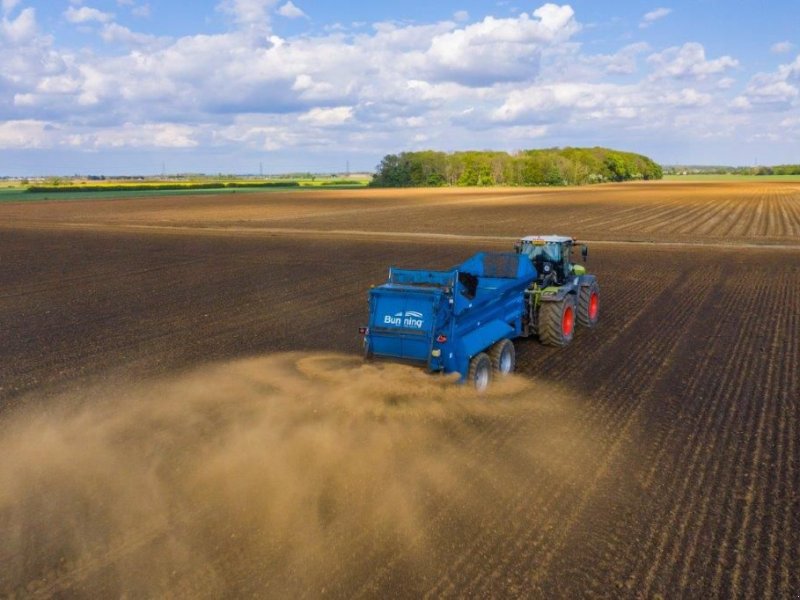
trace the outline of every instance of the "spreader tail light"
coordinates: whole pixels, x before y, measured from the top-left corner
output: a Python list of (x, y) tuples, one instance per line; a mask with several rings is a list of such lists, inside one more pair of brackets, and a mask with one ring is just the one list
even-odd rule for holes
[(366, 335), (368, 332), (368, 327), (359, 327), (359, 334), (364, 335)]
[(446, 335), (440, 334), (436, 339), (437, 342), (440, 343), (444, 343), (447, 341), (447, 337)]

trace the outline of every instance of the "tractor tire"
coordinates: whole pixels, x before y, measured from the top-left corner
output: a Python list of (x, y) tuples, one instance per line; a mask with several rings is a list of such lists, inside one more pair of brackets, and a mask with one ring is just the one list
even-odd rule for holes
[(592, 285), (581, 287), (578, 299), (577, 316), (577, 322), (581, 325), (590, 328), (594, 328), (597, 324), (599, 319), (600, 301), (600, 288), (596, 281), (591, 284)]
[(492, 363), (490, 358), (486, 353), (482, 352), (472, 358), (469, 365), (468, 381), (476, 390), (479, 393), (485, 392), (491, 382), (492, 376)]
[(547, 345), (559, 347), (567, 346), (573, 340), (575, 321), (575, 301), (573, 296), (569, 295), (559, 302), (543, 302), (539, 310), (539, 337), (541, 342)]
[(502, 376), (512, 373), (515, 369), (515, 348), (513, 342), (509, 339), (504, 339), (494, 344), (489, 351), (489, 356), (495, 373)]

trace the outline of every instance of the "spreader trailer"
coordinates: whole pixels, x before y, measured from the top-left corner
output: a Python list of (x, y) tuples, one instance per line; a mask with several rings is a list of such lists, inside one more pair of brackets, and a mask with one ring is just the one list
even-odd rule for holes
[[(585, 274), (585, 267), (569, 262), (574, 239), (561, 236), (529, 236), (517, 242), (514, 253), (478, 253), (449, 270), (441, 271), (390, 268), (388, 282), (369, 290), (369, 325), (362, 328), (365, 356), (368, 360), (385, 359), (424, 366), (429, 372), (459, 373), (461, 381), (471, 382), (478, 390), (484, 390), (495, 374), (504, 375), (515, 369), (515, 339), (537, 334), (542, 342), (563, 347), (572, 340), (575, 322), (591, 327), (596, 324), (599, 314), (599, 288), (594, 276)], [(584, 246), (584, 260), (588, 252)]]

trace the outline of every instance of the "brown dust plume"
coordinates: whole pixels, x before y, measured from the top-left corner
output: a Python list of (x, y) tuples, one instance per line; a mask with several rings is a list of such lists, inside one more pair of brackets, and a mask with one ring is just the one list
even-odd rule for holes
[(434, 581), (461, 545), (478, 535), (502, 503), (517, 495), (519, 483), (544, 470), (550, 477), (567, 477), (590, 449), (559, 450), (571, 435), (570, 400), (564, 392), (515, 377), (494, 385), (490, 393), (479, 397), (469, 387), (398, 365), (364, 365), (358, 358), (328, 354), (284, 354), (214, 366), (174, 379), (98, 389), (49, 403), (48, 411), (32, 409), (0, 421), (0, 595), (33, 595), (214, 597), (249, 594), (278, 596), (375, 594), (387, 569), (409, 581)]

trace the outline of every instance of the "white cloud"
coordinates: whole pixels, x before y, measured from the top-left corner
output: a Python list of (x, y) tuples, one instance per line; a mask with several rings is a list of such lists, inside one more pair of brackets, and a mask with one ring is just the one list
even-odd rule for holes
[(240, 27), (258, 32), (268, 31), (270, 28), (270, 20), (269, 13), (278, 0), (223, 0), (216, 6), (218, 10), (231, 16)]
[[(17, 135), (13, 126), (3, 125), (0, 144), (22, 144), (26, 135), (32, 147), (110, 149), (158, 147), (204, 148), (209, 145), (259, 151), (330, 152), (346, 147), (379, 154), (405, 147), (522, 147), (584, 138), (587, 131), (619, 140), (630, 134), (642, 139), (641, 131), (691, 139), (711, 135), (731, 135), (746, 124), (752, 110), (785, 110), (799, 105), (800, 67), (792, 63), (756, 77), (739, 90), (729, 73), (739, 62), (728, 56), (707, 58), (702, 45), (693, 43), (651, 54), (647, 63), (653, 72), (638, 74), (651, 47), (644, 43), (628, 44), (606, 54), (589, 54), (573, 36), (581, 28), (571, 7), (548, 4), (532, 12), (510, 17), (484, 17), (471, 23), (449, 20), (432, 23), (378, 23), (373, 26), (280, 38), (270, 30), (270, 16), (286, 0), (226, 0), (217, 6), (232, 18), (228, 31), (169, 39), (136, 32), (114, 21), (88, 18), (100, 38), (111, 45), (80, 52), (56, 47), (54, 39), (38, 30), (33, 9), (24, 9), (17, 18), (0, 20), (0, 123), (19, 123)], [(121, 0), (126, 12), (140, 5), (140, 0)], [(703, 122), (722, 124), (716, 132)]]
[(698, 107), (705, 106), (711, 103), (712, 99), (711, 95), (707, 93), (703, 93), (691, 88), (684, 88), (678, 91), (671, 91), (666, 93), (663, 97), (666, 105), (673, 107)]
[(192, 128), (185, 125), (166, 123), (150, 123), (138, 124), (128, 123), (118, 126), (99, 128), (89, 133), (71, 132), (62, 127), (46, 121), (29, 119), (4, 122), (0, 122), (0, 149), (39, 149), (78, 146), (86, 149), (145, 148), (189, 148), (196, 147), (198, 143), (194, 138)]
[(140, 17), (149, 17), (151, 13), (151, 7), (148, 3), (138, 4), (136, 0), (116, 0), (118, 6), (130, 8), (129, 9), (132, 15)]
[(791, 52), (794, 48), (794, 44), (788, 41), (784, 41), (773, 44), (770, 49), (772, 53), (777, 54), (783, 54)]
[(293, 0), (289, 0), (277, 10), (278, 14), (284, 17), (292, 19), (306, 17), (306, 14), (291, 1)]
[(4, 39), (13, 44), (24, 43), (35, 38), (37, 34), (37, 26), (35, 8), (26, 8), (19, 13), (16, 19), (9, 19), (4, 17), (0, 23), (0, 35)]
[(518, 141), (529, 144), (531, 140), (543, 137), (547, 135), (549, 131), (549, 126), (539, 125), (541, 126), (518, 126), (508, 127), (503, 129), (503, 134), (509, 138)]
[(37, 149), (49, 147), (54, 143), (53, 126), (45, 121), (30, 119), (18, 120), (0, 122), (0, 149)]
[[(576, 57), (572, 56), (568, 59), (572, 61), (573, 65), (578, 62), (588, 66), (603, 75), (609, 74), (614, 75), (630, 75), (636, 73), (638, 66), (637, 61), (641, 54), (650, 50), (650, 46), (646, 43), (642, 42), (638, 42), (624, 47), (615, 53), (608, 55), (596, 55)], [(567, 70), (569, 67), (565, 65), (560, 68)]]
[(113, 20), (113, 15), (94, 8), (84, 6), (79, 8), (77, 8), (70, 6), (64, 13), (65, 18), (70, 22), (77, 24), (91, 22), (107, 23)]
[(800, 54), (792, 63), (780, 65), (776, 71), (771, 73), (757, 73), (749, 82), (744, 93), (740, 98), (738, 108), (751, 108), (756, 106), (773, 110), (784, 110), (800, 107)]
[(2, 0), (2, 10), (5, 15), (7, 15), (14, 10), (14, 9), (20, 2), (20, 0)]
[(144, 4), (133, 7), (130, 12), (135, 16), (145, 18), (151, 16), (151, 8), (149, 4)]
[(118, 43), (133, 46), (146, 46), (155, 44), (159, 39), (155, 36), (134, 32), (128, 28), (117, 23), (110, 23), (104, 26), (100, 34), (103, 40), (109, 43)]
[[(231, 143), (249, 148), (268, 151), (276, 151), (302, 145), (306, 139), (308, 132), (297, 126), (288, 126), (274, 117), (263, 115), (239, 115), (234, 118), (233, 123), (214, 130), (211, 135), (212, 140), (217, 144), (227, 144)], [(321, 141), (325, 139), (320, 129), (314, 131), (314, 139)]]
[(572, 110), (591, 111), (603, 107), (610, 98), (615, 97), (617, 104), (623, 98), (632, 98), (633, 88), (628, 88), (606, 84), (589, 84), (572, 82), (546, 85), (538, 85), (512, 91), (501, 106), (492, 113), (491, 117), (494, 122), (530, 122), (538, 120), (545, 114), (555, 111)]
[(94, 133), (83, 136), (80, 144), (98, 148), (190, 148), (195, 147), (199, 144), (193, 137), (193, 130), (190, 126), (165, 123), (152, 124), (148, 123), (142, 124), (126, 123), (119, 127), (101, 129)]
[(309, 74), (301, 74), (296, 77), (295, 81), (291, 87), (292, 90), (298, 92), (301, 99), (311, 101), (324, 100), (336, 95), (336, 86), (329, 82), (323, 82), (315, 81)]
[(469, 20), (469, 15), (468, 11), (464, 10), (457, 10), (453, 15), (453, 17), (456, 22), (465, 22)]
[(305, 114), (300, 116), (299, 121), (306, 122), (321, 126), (331, 126), (340, 125), (345, 123), (353, 118), (353, 107), (349, 106), (343, 106), (331, 108), (313, 108)]
[(571, 7), (547, 4), (533, 12), (533, 19), (526, 12), (515, 18), (498, 19), (487, 16), (483, 21), (436, 35), (432, 40), (421, 65), (433, 71), (431, 75), (435, 78), (475, 85), (479, 85), (494, 81), (517, 81), (533, 79), (538, 71), (538, 62), (542, 48), (548, 45), (565, 41), (580, 29)]
[(798, 98), (800, 94), (797, 87), (790, 84), (786, 80), (781, 80), (772, 76), (756, 76), (747, 87), (744, 98), (745, 97), (750, 104), (787, 104)]
[(546, 121), (578, 121), (607, 119), (617, 122), (627, 122), (631, 124), (648, 123), (655, 125), (666, 115), (672, 114), (673, 109), (699, 108), (711, 104), (713, 97), (710, 93), (702, 92), (693, 88), (669, 89), (660, 89), (647, 81), (634, 84), (584, 83), (574, 82), (532, 86), (510, 92), (502, 105), (490, 114), (492, 122), (519, 124)]
[(735, 109), (744, 110), (748, 110), (752, 108), (750, 101), (746, 97), (742, 96), (737, 96), (730, 102), (730, 106)]
[(672, 13), (672, 9), (661, 7), (653, 10), (645, 14), (639, 24), (639, 27), (644, 29), (651, 26), (655, 22), (667, 16)]
[(78, 91), (81, 85), (80, 81), (68, 74), (59, 74), (61, 75), (46, 76), (41, 79), (36, 88), (37, 92), (43, 94), (72, 94)]
[(660, 53), (652, 54), (647, 60), (654, 66), (653, 79), (668, 78), (674, 78), (679, 79), (683, 78), (704, 79), (712, 75), (720, 74), (739, 65), (738, 60), (726, 55), (717, 59), (707, 60), (704, 47), (700, 44), (695, 42), (689, 42), (680, 47), (669, 48)]

